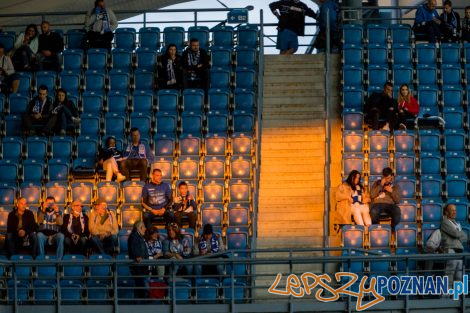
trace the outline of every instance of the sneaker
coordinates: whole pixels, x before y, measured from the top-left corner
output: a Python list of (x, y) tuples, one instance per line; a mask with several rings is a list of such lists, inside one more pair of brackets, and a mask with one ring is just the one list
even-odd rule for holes
[(399, 130), (403, 130), (403, 131), (407, 130), (407, 128), (405, 124), (401, 123), (399, 125)]
[(390, 131), (389, 125), (387, 122), (382, 128), (382, 130), (389, 131)]
[(121, 182), (126, 180), (126, 176), (125, 176), (120, 173), (118, 173), (117, 176), (116, 182), (120, 183)]

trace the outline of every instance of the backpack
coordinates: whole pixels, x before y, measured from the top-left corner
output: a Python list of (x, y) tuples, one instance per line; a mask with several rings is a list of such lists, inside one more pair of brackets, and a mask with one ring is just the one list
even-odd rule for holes
[(426, 242), (425, 247), (425, 252), (430, 253), (434, 253), (437, 251), (441, 244), (441, 233), (440, 229), (435, 229), (437, 230), (434, 230)]

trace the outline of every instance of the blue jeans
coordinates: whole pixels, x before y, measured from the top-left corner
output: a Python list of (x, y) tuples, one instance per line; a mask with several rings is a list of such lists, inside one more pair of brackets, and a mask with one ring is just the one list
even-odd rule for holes
[(105, 245), (108, 250), (111, 249), (115, 252), (119, 252), (119, 247), (118, 236), (116, 235), (113, 235), (106, 237), (102, 240), (100, 240), (99, 236), (93, 236), (91, 237), (91, 241), (96, 248), (98, 250), (99, 254), (104, 254), (106, 253), (105, 249)]
[(171, 210), (166, 210), (163, 216), (157, 216), (152, 213), (153, 212), (145, 211), (143, 214), (143, 220), (146, 228), (149, 229), (152, 227), (152, 222), (161, 220), (162, 218), (165, 220), (165, 224), (168, 224), (174, 222), (175, 220), (174, 212)]
[(45, 255), (45, 245), (47, 244), (56, 245), (56, 255), (58, 260), (61, 260), (63, 256), (64, 252), (64, 234), (60, 233), (60, 232), (50, 236), (46, 236), (43, 232), (38, 232), (37, 237), (38, 243), (39, 255)]
[(392, 218), (391, 224), (392, 230), (394, 230), (396, 225), (400, 223), (401, 219), (401, 213), (400, 209), (397, 205), (393, 204), (381, 203), (376, 203), (371, 205), (370, 210), (370, 214), (372, 222), (372, 224), (379, 224), (380, 216), (381, 214), (385, 214)]
[[(35, 257), (37, 252), (37, 236), (36, 232), (32, 232), (28, 234), (27, 234), (29, 238), (29, 241), (25, 242), (24, 238), (20, 237), (15, 233), (7, 233), (6, 242), (6, 244), (7, 250), (10, 256), (16, 254), (17, 254), (18, 249), (19, 251), (23, 246), (23, 248), (27, 248), (31, 250), (31, 254), (34, 258)], [(27, 245), (24, 244), (26, 243)]]

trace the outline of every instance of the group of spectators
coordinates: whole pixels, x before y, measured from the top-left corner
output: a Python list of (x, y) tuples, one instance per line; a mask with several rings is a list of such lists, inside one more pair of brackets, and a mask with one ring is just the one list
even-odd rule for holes
[(461, 20), (460, 16), (452, 7), (452, 2), (449, 0), (445, 0), (443, 4), (444, 8), (440, 16), (436, 9), (437, 1), (435, 0), (427, 0), (427, 2), (419, 6), (416, 12), (414, 26), (413, 26), (415, 33), (418, 33), (425, 37), (431, 42), (470, 42), (470, 6), (465, 7), (465, 17)]

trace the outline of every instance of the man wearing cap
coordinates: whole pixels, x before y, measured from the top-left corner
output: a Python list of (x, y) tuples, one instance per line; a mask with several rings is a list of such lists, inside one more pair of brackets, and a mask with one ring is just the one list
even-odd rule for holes
[(106, 201), (102, 198), (99, 198), (95, 204), (95, 209), (91, 211), (89, 219), (89, 230), (91, 237), (91, 241), (93, 245), (100, 254), (105, 254), (107, 250), (112, 250), (113, 253), (119, 253), (118, 230), (118, 224), (115, 212), (110, 210), (108, 210)]
[(147, 229), (151, 229), (153, 221), (163, 217), (167, 225), (168, 224), (174, 221), (174, 214), (171, 208), (172, 200), (172, 189), (168, 184), (162, 181), (162, 173), (160, 169), (153, 169), (151, 178), (151, 182), (147, 184), (143, 187), (142, 194), (143, 220)]
[(65, 236), (65, 246), (70, 253), (79, 253), (85, 255), (86, 253), (87, 246), (89, 234), (89, 220), (87, 215), (82, 213), (82, 204), (80, 200), (74, 200), (71, 205), (70, 214), (65, 214), (63, 220), (61, 231)]
[[(213, 228), (211, 224), (205, 224), (203, 230), (203, 235), (200, 237), (198, 245), (195, 245), (194, 250), (194, 255), (207, 256), (220, 253), (224, 251), (223, 243), (221, 237), (213, 233)], [(204, 271), (204, 274), (214, 274), (214, 272), (218, 275), (224, 275), (224, 264), (210, 265), (203, 266), (200, 264), (195, 265), (195, 266), (195, 275), (200, 276)], [(225, 257), (220, 255), (219, 257)]]

